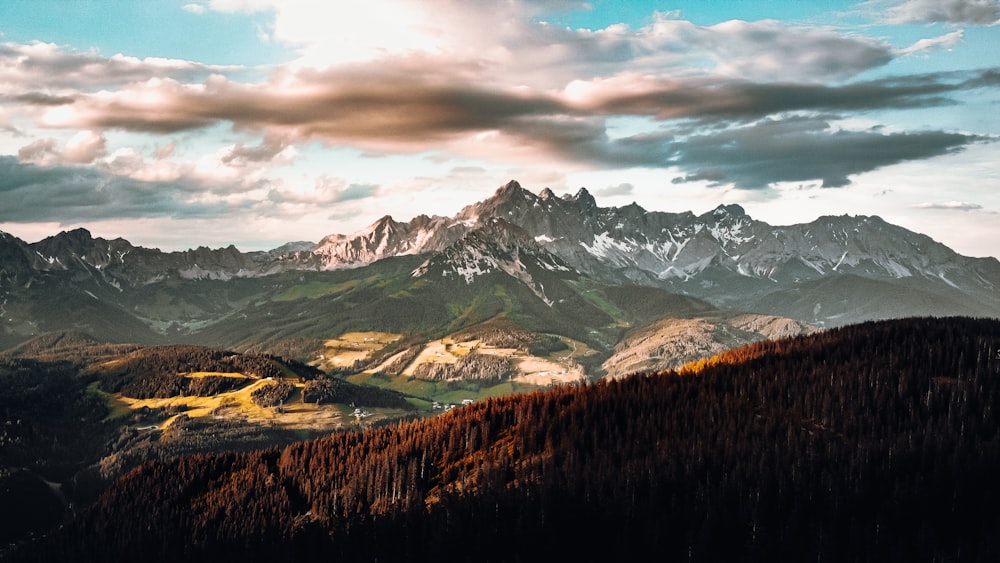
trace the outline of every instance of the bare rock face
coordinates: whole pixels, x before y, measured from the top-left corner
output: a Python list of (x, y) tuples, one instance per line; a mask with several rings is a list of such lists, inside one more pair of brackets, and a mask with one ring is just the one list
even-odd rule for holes
[(711, 356), (738, 346), (762, 340), (773, 340), (815, 332), (815, 327), (791, 319), (769, 315), (743, 314), (742, 315), (687, 318), (665, 318), (631, 331), (615, 346), (615, 352), (601, 367), (612, 377), (622, 377), (632, 373), (647, 372), (678, 368), (686, 363)]

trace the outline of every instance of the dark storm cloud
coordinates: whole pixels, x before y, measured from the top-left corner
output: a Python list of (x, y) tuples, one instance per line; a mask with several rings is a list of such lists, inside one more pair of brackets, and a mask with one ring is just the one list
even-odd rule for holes
[(733, 183), (737, 188), (762, 189), (775, 182), (804, 181), (821, 181), (824, 187), (841, 187), (850, 184), (849, 176), (904, 162), (929, 158), (954, 152), (979, 139), (967, 135), (930, 131), (926, 132), (882, 133), (876, 130), (862, 131), (833, 130), (826, 121), (810, 119), (769, 120), (756, 125), (695, 136), (676, 146), (675, 164), (691, 172), (673, 182), (706, 180), (716, 184)]
[(28, 92), (12, 96), (6, 96), (0, 97), (0, 99), (5, 99), (13, 102), (27, 105), (46, 106), (56, 106), (70, 104), (76, 99), (71, 96), (57, 96), (40, 92)]
[(226, 211), (225, 206), (216, 204), (193, 204), (184, 202), (183, 197), (190, 194), (192, 187), (189, 183), (155, 182), (141, 182), (125, 177), (112, 175), (93, 168), (67, 166), (43, 167), (21, 163), (12, 156), (0, 156), (0, 222), (21, 222), (54, 221), (65, 223), (115, 218), (165, 217), (182, 218), (217, 217)]
[(613, 82), (605, 93), (600, 86), (583, 105), (594, 112), (607, 115), (647, 115), (661, 120), (690, 118), (711, 121), (756, 119), (769, 115), (793, 111), (850, 111), (899, 110), (948, 105), (956, 103), (948, 96), (964, 90), (995, 86), (1000, 79), (1000, 73), (995, 68), (974, 73), (940, 73), (899, 77), (835, 86), (816, 84), (778, 83), (757, 83), (745, 81), (693, 80), (645, 80), (631, 88)]
[(767, 119), (757, 123), (730, 128), (714, 129), (684, 136), (675, 136), (668, 132), (609, 139), (597, 121), (578, 120), (572, 123), (551, 123), (541, 131), (532, 131), (528, 136), (540, 150), (557, 153), (564, 158), (606, 167), (625, 168), (636, 166), (654, 168), (678, 167), (687, 173), (673, 182), (706, 181), (716, 185), (731, 184), (740, 189), (763, 189), (776, 182), (800, 181), (818, 181), (825, 187), (841, 187), (850, 184), (850, 176), (903, 162), (934, 157), (955, 152), (980, 139), (973, 136), (935, 131), (888, 133), (875, 129), (864, 131), (836, 130), (827, 121), (817, 118), (791, 118), (787, 119)]
[[(481, 87), (458, 80), (444, 81), (406, 74), (363, 75), (348, 72), (304, 75), (294, 89), (262, 85), (245, 85), (217, 79), (203, 86), (191, 86), (165, 80), (151, 86), (146, 84), (134, 85), (119, 95), (85, 95), (72, 106), (73, 115), (56, 117), (50, 125), (121, 129), (145, 132), (174, 132), (204, 127), (220, 121), (229, 121), (238, 129), (273, 130), (300, 140), (315, 139), (331, 142), (343, 141), (406, 144), (422, 144), (473, 131), (505, 128), (511, 120), (527, 116), (566, 111), (558, 101), (547, 95)], [(155, 91), (155, 101), (151, 102), (143, 95), (148, 91)]]
[[(297, 88), (245, 85), (218, 78), (196, 87), (166, 80), (133, 86), (117, 94), (83, 95), (69, 107), (73, 111), (50, 117), (49, 125), (164, 133), (200, 128), (228, 120), (237, 129), (272, 131), (287, 139), (418, 147), (491, 129), (550, 145), (561, 135), (571, 145), (579, 145), (580, 124), (575, 121), (608, 116), (648, 116), (659, 120), (692, 119), (704, 121), (752, 121), (770, 115), (794, 111), (861, 111), (931, 107), (955, 103), (950, 96), (964, 90), (995, 86), (1000, 76), (996, 68), (975, 73), (937, 73), (838, 85), (791, 83), (762, 83), (716, 78), (687, 80), (624, 76), (595, 83), (573, 96), (561, 97), (529, 90), (480, 87), (459, 76), (422, 76), (400, 71), (377, 74), (352, 72), (309, 73), (296, 77)], [(599, 142), (602, 131), (591, 131), (588, 142)], [(594, 129), (589, 121), (582, 127)], [(573, 152), (570, 146), (559, 152)]]

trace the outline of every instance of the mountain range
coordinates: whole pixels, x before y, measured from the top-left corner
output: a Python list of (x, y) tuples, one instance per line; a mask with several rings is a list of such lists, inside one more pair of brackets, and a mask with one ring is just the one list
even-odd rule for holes
[(404, 223), (386, 215), (359, 233), (326, 235), (319, 243), (293, 242), (270, 251), (242, 252), (234, 247), (167, 252), (134, 246), (126, 240), (95, 238), (85, 229), (63, 232), (32, 244), (0, 232), (0, 347), (10, 347), (47, 332), (76, 329), (108, 342), (197, 342), (245, 348), (335, 337), (344, 330), (384, 330), (438, 337), (502, 316), (535, 333), (552, 333), (585, 342), (609, 359), (617, 345), (667, 319), (682, 319), (688, 328), (710, 319), (698, 334), (716, 344), (728, 333), (736, 344), (768, 337), (759, 327), (785, 325), (782, 335), (876, 319), (923, 315), (1000, 316), (1000, 263), (994, 258), (966, 258), (930, 238), (871, 216), (825, 216), (806, 224), (775, 226), (751, 218), (739, 205), (725, 205), (703, 214), (648, 211), (636, 205), (601, 208), (586, 189), (559, 197), (547, 188), (536, 194), (511, 181), (485, 200), (466, 207), (452, 217), (420, 215)]

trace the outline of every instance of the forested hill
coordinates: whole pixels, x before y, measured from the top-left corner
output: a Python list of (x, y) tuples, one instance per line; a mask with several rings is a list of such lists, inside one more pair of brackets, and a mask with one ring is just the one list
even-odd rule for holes
[(380, 561), (666, 560), (672, 561), (1000, 561), (1000, 322), (962, 319), (914, 319), (858, 325), (785, 341), (753, 345), (678, 373), (666, 372), (484, 401), (435, 418), (361, 433), (350, 433), (251, 454), (197, 455), (139, 467), (118, 481), (89, 512), (22, 558), (51, 560)]

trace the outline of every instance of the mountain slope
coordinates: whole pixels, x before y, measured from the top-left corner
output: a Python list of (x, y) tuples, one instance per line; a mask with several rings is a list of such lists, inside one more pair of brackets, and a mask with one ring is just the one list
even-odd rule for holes
[(556, 302), (546, 294), (545, 281), (551, 280), (550, 287), (558, 285), (565, 279), (577, 277), (575, 272), (560, 259), (541, 248), (524, 230), (498, 218), (490, 218), (484, 225), (469, 233), (457, 242), (432, 256), (413, 272), (413, 276), (419, 278), (460, 278), (470, 285), (476, 277), (494, 272), (503, 272), (526, 286), (544, 303), (551, 306)]
[(684, 370), (685, 376), (670, 372), (482, 402), (427, 420), (360, 434), (347, 434), (251, 454), (184, 457), (138, 469), (121, 479), (84, 517), (22, 556), (66, 560), (142, 556), (148, 560), (322, 559), (424, 561), (446, 557), (482, 561), (565, 558), (593, 561), (649, 557), (692, 561), (857, 560), (993, 560), (1000, 557), (997, 472), (1000, 468), (1000, 356), (1000, 321), (914, 319), (853, 326), (796, 339), (752, 345)]
[(628, 374), (678, 368), (684, 364), (721, 353), (727, 350), (758, 341), (785, 338), (813, 332), (814, 328), (787, 318), (752, 314), (730, 315), (721, 315), (715, 314), (677, 318), (663, 318), (628, 331), (615, 347), (615, 351), (601, 366), (609, 377), (620, 377)]
[[(605, 356), (627, 328), (661, 316), (684, 316), (717, 311), (712, 305), (691, 297), (675, 296), (657, 288), (621, 288), (595, 283), (572, 270), (524, 235), (520, 229), (498, 221), (495, 225), (472, 231), (438, 254), (390, 258), (360, 269), (312, 273), (284, 281), (277, 293), (184, 338), (239, 347), (259, 347), (298, 337), (331, 338), (346, 332), (371, 330), (419, 335), (426, 340), (437, 339), (499, 318), (535, 334), (558, 334), (584, 342)], [(634, 300), (639, 296), (645, 297), (641, 303)]]

